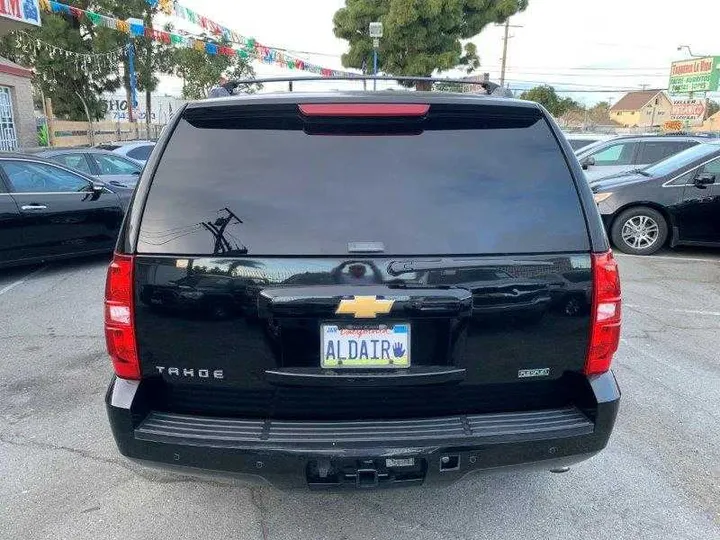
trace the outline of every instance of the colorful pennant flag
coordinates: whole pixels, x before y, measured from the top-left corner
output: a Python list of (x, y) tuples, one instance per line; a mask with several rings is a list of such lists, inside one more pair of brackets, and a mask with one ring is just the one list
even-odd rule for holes
[(335, 70), (316, 65), (295, 57), (282, 50), (276, 49), (262, 45), (252, 38), (248, 38), (201, 15), (173, 0), (147, 0), (150, 6), (156, 7), (167, 14), (171, 14), (200, 26), (214, 35), (221, 36), (226, 41), (236, 44), (239, 48), (204, 41), (146, 27), (141, 23), (125, 21), (68, 5), (52, 0), (39, 0), (39, 5), (43, 11), (71, 16), (79, 20), (86, 18), (95, 26), (111, 28), (133, 36), (144, 36), (150, 39), (167, 44), (193, 48), (211, 55), (237, 56), (245, 60), (255, 58), (262, 62), (322, 75), (326, 77), (344, 75), (353, 75), (352, 73)]
[[(335, 70), (312, 64), (291, 56), (285, 52), (260, 45), (252, 38), (246, 38), (234, 31), (199, 14), (175, 1), (173, 12), (175, 16), (196, 24), (216, 35), (221, 35), (230, 41), (250, 50), (255, 50), (257, 58), (264, 63), (275, 64), (290, 67), (291, 61), (296, 69), (308, 71), (326, 76), (354, 75), (353, 73)], [(236, 53), (245, 59), (242, 48)]]

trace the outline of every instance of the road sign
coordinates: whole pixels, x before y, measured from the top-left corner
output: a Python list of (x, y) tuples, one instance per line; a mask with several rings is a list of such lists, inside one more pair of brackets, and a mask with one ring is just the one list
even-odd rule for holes
[(383, 38), (383, 23), (379, 22), (370, 22), (369, 25), (369, 33), (370, 37), (375, 38)]
[(719, 89), (720, 77), (720, 56), (710, 56), (712, 57), (697, 58), (672, 63), (669, 84), (669, 90), (670, 94), (681, 94), (693, 92), (701, 92), (716, 91)]
[(677, 99), (673, 101), (670, 119), (673, 121), (681, 121), (685, 125), (701, 125), (705, 118), (707, 110), (707, 99)]

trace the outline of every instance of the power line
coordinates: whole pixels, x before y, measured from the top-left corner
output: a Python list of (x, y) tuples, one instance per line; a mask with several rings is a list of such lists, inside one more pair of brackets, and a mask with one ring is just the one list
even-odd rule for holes
[[(629, 88), (607, 89), (571, 89), (555, 88), (556, 93), (622, 93), (635, 92), (639, 90), (636, 88)], [(660, 89), (657, 91), (667, 91), (667, 89)]]
[[(641, 72), (654, 72), (666, 74), (669, 73), (669, 66), (661, 68), (657, 67), (633, 68), (614, 68), (606, 67), (602, 68), (590, 67), (576, 67), (568, 66), (564, 67), (558, 66), (521, 66), (513, 65), (512, 68), (522, 70), (552, 70), (555, 72), (561, 71), (576, 72), (583, 72), (587, 71), (592, 72), (598, 71), (608, 73), (624, 73), (631, 74)], [(480, 69), (498, 69), (502, 66), (489, 64), (482, 64)]]
[[(581, 89), (603, 89), (612, 90), (618, 88), (617, 86), (599, 85), (594, 85), (557, 81), (541, 81), (531, 80), (511, 79), (510, 82), (524, 84), (561, 86), (565, 85), (566, 86), (578, 87)], [(640, 89), (636, 87), (630, 91), (636, 91)]]
[(649, 73), (627, 74), (594, 74), (560, 73), (556, 71), (552, 72), (537, 72), (521, 70), (512, 70), (516, 74), (536, 76), (542, 76), (546, 75), (559, 77), (582, 78), (645, 78), (660, 77), (667, 78), (668, 74), (653, 74)]

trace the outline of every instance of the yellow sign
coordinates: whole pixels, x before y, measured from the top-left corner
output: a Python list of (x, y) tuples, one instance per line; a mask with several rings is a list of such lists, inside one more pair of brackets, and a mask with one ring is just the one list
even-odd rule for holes
[(339, 315), (342, 314), (352, 314), (356, 318), (375, 318), (379, 314), (386, 314), (390, 312), (395, 300), (379, 299), (375, 296), (354, 296), (352, 300), (346, 299), (341, 300), (339, 305), (335, 313)]

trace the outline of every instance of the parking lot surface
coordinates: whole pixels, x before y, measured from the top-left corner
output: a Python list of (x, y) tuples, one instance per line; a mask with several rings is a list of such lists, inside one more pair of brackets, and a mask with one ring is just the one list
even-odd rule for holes
[(506, 539), (720, 539), (720, 271), (719, 251), (682, 250), (651, 257), (618, 256), (623, 280), (624, 322), (622, 345), (613, 365), (624, 394), (620, 414), (609, 446), (603, 453), (561, 475), (544, 472), (503, 472), (469, 477), (452, 487), (434, 491), (420, 489), (321, 494), (302, 492), (281, 493), (269, 488), (244, 486), (217, 480), (201, 480), (140, 468), (118, 455), (105, 418), (103, 396), (112, 371), (106, 357), (102, 327), (102, 302), (106, 257), (0, 271), (0, 538), (136, 539), (181, 538), (306, 539)]

